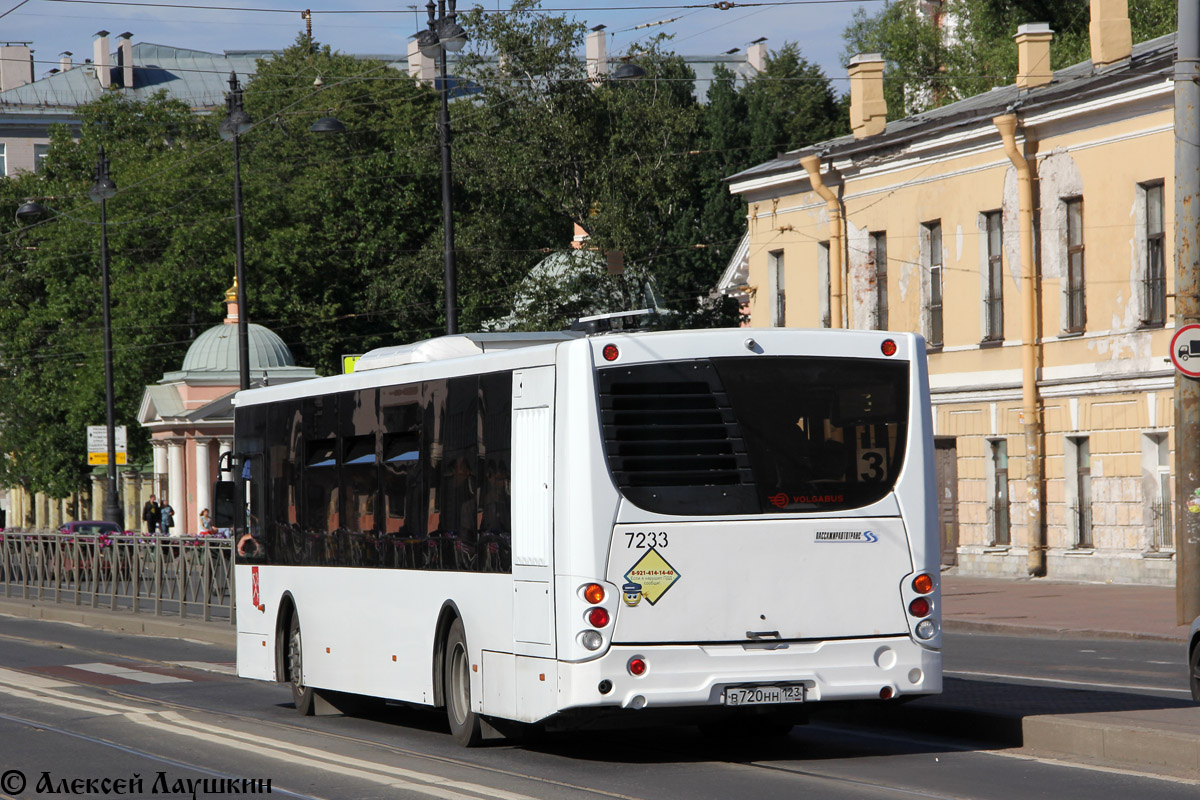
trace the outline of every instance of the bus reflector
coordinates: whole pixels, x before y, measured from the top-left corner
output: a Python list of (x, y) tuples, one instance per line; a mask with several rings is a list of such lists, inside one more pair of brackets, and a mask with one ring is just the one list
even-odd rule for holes
[(890, 339), (886, 339), (882, 342), (881, 349), (882, 353), (886, 356), (893, 356), (897, 351), (897, 345), (895, 341)]
[(881, 699), (886, 700), (890, 699), (893, 695), (893, 690), (890, 686), (886, 686), (881, 689), (879, 695)]
[(616, 360), (619, 356), (619, 350), (614, 344), (609, 344), (604, 346), (602, 353), (605, 360), (610, 361)]
[(645, 674), (647, 670), (647, 663), (641, 657), (633, 657), (628, 663), (628, 670), (630, 674), (636, 677), (639, 677)]
[(596, 628), (603, 628), (607, 626), (609, 622), (609, 613), (604, 607), (592, 607), (587, 614), (587, 620), (589, 624)]
[(916, 617), (926, 617), (930, 612), (930, 603), (925, 597), (920, 597), (915, 599), (910, 603), (909, 610), (912, 615)]
[(585, 586), (583, 590), (584, 599), (590, 604), (596, 605), (602, 602), (605, 597), (605, 593), (604, 589), (600, 584), (594, 583), (590, 583)]
[(920, 594), (927, 594), (933, 591), (933, 579), (927, 574), (920, 574), (913, 579), (912, 586), (915, 591)]

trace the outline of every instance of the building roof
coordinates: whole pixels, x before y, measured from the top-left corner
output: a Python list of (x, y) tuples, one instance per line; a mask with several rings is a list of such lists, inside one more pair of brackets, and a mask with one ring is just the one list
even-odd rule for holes
[(1049, 83), (1028, 90), (1010, 84), (921, 113), (888, 122), (883, 133), (861, 139), (847, 135), (781, 154), (776, 158), (742, 171), (725, 179), (730, 182), (741, 182), (797, 171), (802, 157), (817, 153), (835, 159), (885, 156), (919, 139), (950, 133), (957, 129), (974, 127), (1010, 110), (1025, 114), (1035, 111), (1049, 110), (1056, 106), (1082, 103), (1093, 97), (1115, 95), (1142, 85), (1158, 83), (1171, 76), (1176, 50), (1176, 34), (1172, 33), (1134, 45), (1129, 60), (1097, 69), (1088, 60), (1057, 71)]
[[(132, 48), (132, 60), (135, 71), (134, 87), (122, 90), (128, 97), (143, 100), (163, 90), (169, 98), (182, 101), (194, 108), (214, 108), (223, 105), (228, 88), (228, 74), (235, 71), (243, 83), (257, 72), (257, 60), (275, 56), (273, 51), (239, 51), (220, 54), (148, 43), (135, 43)], [(10, 114), (42, 114), (51, 110), (72, 109), (98, 99), (103, 93), (92, 64), (76, 64), (70, 69), (52, 74), (28, 84), (0, 93), (0, 111)], [(120, 67), (112, 66), (113, 86), (120, 87), (122, 72)]]

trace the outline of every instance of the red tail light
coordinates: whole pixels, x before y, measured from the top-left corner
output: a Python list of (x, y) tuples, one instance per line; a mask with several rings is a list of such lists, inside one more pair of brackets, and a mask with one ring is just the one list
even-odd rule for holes
[(602, 353), (605, 360), (609, 361), (613, 361), (617, 359), (619, 355), (619, 350), (614, 344), (608, 344), (603, 347)]
[(897, 345), (895, 341), (890, 339), (885, 339), (881, 345), (881, 352), (886, 356), (893, 356), (897, 351)]
[(608, 611), (602, 607), (592, 607), (587, 614), (587, 619), (590, 625), (596, 628), (602, 628), (608, 625), (610, 619)]
[(920, 597), (913, 600), (909, 606), (909, 611), (912, 616), (919, 617), (926, 617), (930, 612), (931, 608), (929, 600), (924, 597)]
[(636, 676), (642, 676), (647, 670), (647, 664), (642, 658), (634, 657), (628, 663), (628, 670), (631, 675)]

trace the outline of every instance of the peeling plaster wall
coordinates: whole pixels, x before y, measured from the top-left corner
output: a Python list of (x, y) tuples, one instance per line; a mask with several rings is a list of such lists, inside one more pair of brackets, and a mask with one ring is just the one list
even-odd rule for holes
[(849, 312), (848, 327), (869, 330), (875, 327), (876, 302), (874, 258), (868, 229), (855, 226), (852, 220), (847, 222), (847, 234), (849, 253), (848, 275), (849, 279)]
[[(1083, 178), (1073, 157), (1062, 148), (1056, 148), (1037, 166), (1040, 193), (1041, 263), (1044, 311), (1056, 306), (1059, 312), (1057, 326), (1047, 325), (1046, 333), (1051, 334), (1064, 330), (1068, 319), (1068, 300), (1066, 291), (1067, 263), (1067, 225), (1065, 199), (1084, 196)], [(1089, 254), (1087, 250), (1089, 219), (1087, 202), (1085, 198), (1084, 209), (1084, 258), (1085, 304), (1088, 296)]]

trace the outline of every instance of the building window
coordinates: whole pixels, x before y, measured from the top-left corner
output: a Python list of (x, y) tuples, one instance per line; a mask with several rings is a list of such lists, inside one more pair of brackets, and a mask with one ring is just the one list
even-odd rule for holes
[(830, 283), (831, 279), (829, 270), (830, 250), (829, 242), (818, 242), (818, 286), (820, 322), (822, 328), (831, 328), (831, 304), (830, 300), (831, 292)]
[(40, 173), (43, 169), (43, 164), (44, 160), (48, 154), (50, 148), (49, 144), (34, 144), (34, 166), (35, 172)]
[(1006, 546), (1011, 544), (1011, 535), (1009, 497), (1007, 441), (1002, 439), (990, 441), (992, 482), (992, 503), (990, 509), (992, 533), (992, 544), (998, 546)]
[(1069, 437), (1066, 455), (1068, 464), (1074, 467), (1074, 475), (1068, 474), (1068, 493), (1072, 501), (1071, 514), (1075, 537), (1075, 549), (1089, 549), (1093, 547), (1092, 524), (1092, 508), (1090, 462), (1090, 445), (1088, 437)]
[(984, 213), (987, 264), (986, 269), (986, 278), (984, 305), (985, 323), (985, 341), (1000, 341), (1004, 339), (1003, 322), (1003, 279), (1002, 256), (1002, 218), (1000, 210)]
[(940, 221), (924, 224), (923, 231), (928, 242), (929, 297), (928, 302), (928, 345), (940, 348), (943, 344), (943, 278), (942, 235)]
[(1142, 481), (1144, 504), (1144, 521), (1147, 527), (1147, 549), (1152, 552), (1168, 552), (1174, 549), (1172, 520), (1171, 461), (1168, 437), (1166, 433), (1143, 433), (1142, 438)]
[(1086, 317), (1084, 269), (1083, 214), (1083, 198), (1072, 198), (1065, 201), (1067, 231), (1066, 330), (1070, 332), (1081, 332), (1085, 329)]
[(1165, 324), (1166, 278), (1163, 208), (1163, 183), (1159, 183), (1142, 185), (1145, 202), (1146, 224), (1146, 260), (1142, 304), (1142, 323), (1146, 326), (1161, 326)]
[(888, 330), (888, 289), (887, 266), (887, 250), (886, 233), (882, 232), (870, 233), (871, 254), (874, 266), (876, 303), (876, 330)]
[(771, 314), (770, 325), (783, 327), (786, 323), (785, 282), (785, 267), (783, 251), (775, 251), (768, 254), (768, 261), (771, 304)]
[(4, 143), (0, 143), (0, 176), (4, 176), (7, 175), (6, 166), (6, 146)]

